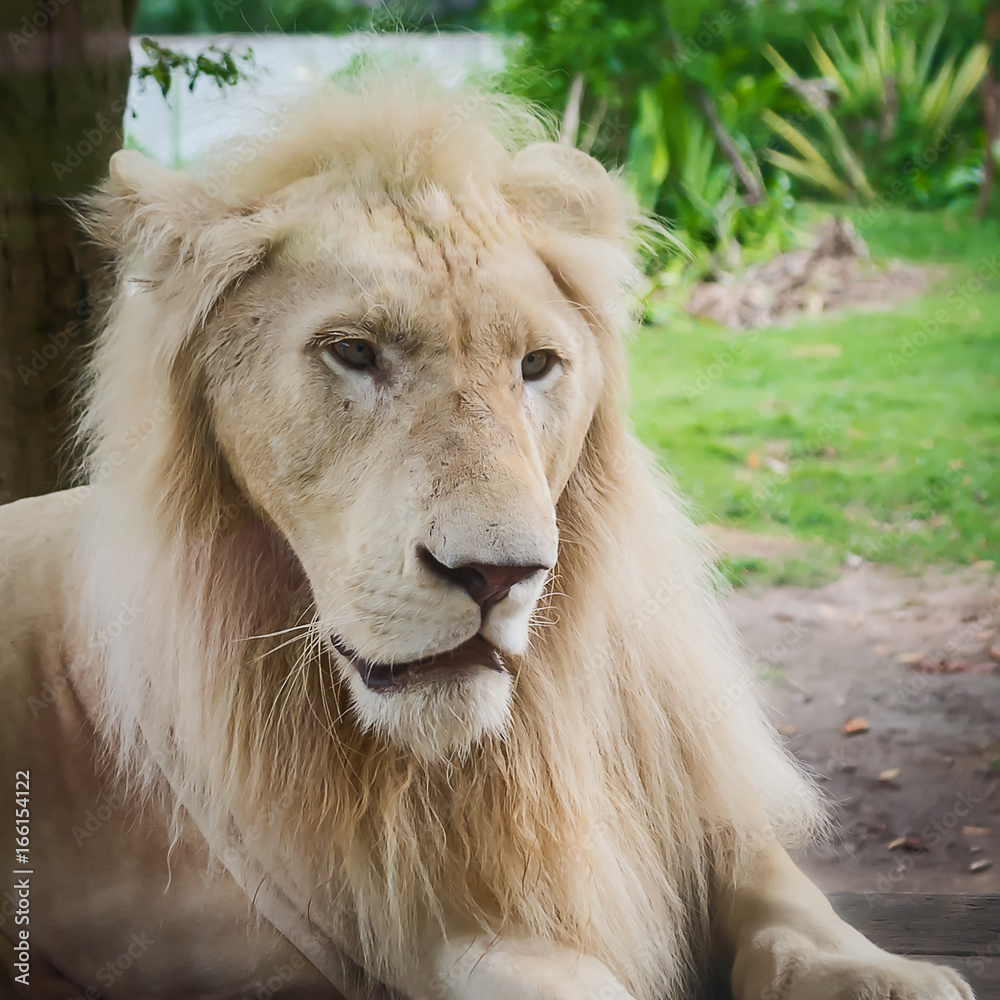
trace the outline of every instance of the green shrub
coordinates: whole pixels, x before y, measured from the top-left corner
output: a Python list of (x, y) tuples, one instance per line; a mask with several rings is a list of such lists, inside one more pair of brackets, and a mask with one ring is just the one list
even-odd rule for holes
[(973, 97), (985, 73), (990, 54), (981, 41), (962, 49), (942, 41), (949, 14), (942, 9), (927, 32), (918, 34), (912, 24), (892, 31), (888, 6), (880, 2), (867, 25), (857, 9), (853, 9), (848, 30), (839, 32), (827, 25), (819, 36), (810, 33), (807, 42), (814, 64), (812, 78), (804, 79), (772, 45), (765, 46), (764, 53), (798, 101), (794, 114), (783, 118), (768, 109), (763, 118), (791, 151), (766, 151), (770, 162), (837, 199), (873, 200), (878, 192), (891, 191), (909, 204), (923, 205), (948, 201), (972, 177), (954, 173), (950, 168), (967, 161), (970, 150), (968, 135), (978, 138)]

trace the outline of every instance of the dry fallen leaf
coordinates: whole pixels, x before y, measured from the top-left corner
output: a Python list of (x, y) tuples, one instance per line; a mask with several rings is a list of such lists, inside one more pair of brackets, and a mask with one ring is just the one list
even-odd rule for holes
[(939, 658), (924, 658), (912, 666), (919, 672), (928, 674), (949, 673), (961, 673), (966, 672), (966, 666), (957, 661)]
[(997, 663), (993, 659), (970, 665), (964, 672), (975, 675), (988, 674), (994, 672), (997, 668)]
[(976, 873), (984, 871), (992, 867), (994, 862), (990, 859), (983, 858), (972, 862), (969, 867), (969, 872)]
[(901, 772), (900, 768), (890, 768), (882, 771), (878, 776), (878, 782), (893, 782), (899, 777)]
[(759, 455), (755, 450), (747, 456), (746, 464), (751, 469), (758, 469), (761, 463)]
[(896, 838), (887, 845), (887, 849), (891, 851), (901, 850), (913, 853), (925, 853), (928, 849), (919, 838), (914, 836), (906, 837)]
[(852, 627), (857, 627), (860, 623), (864, 621), (865, 617), (865, 611), (860, 611), (854, 615), (851, 620), (850, 623)]
[(974, 837), (979, 837), (988, 835), (992, 832), (991, 828), (976, 826), (963, 826), (962, 831), (964, 835)]
[(866, 733), (871, 729), (869, 723), (864, 717), (855, 717), (845, 722), (841, 729), (842, 735), (854, 735)]
[(898, 662), (911, 665), (920, 663), (926, 656), (920, 652), (909, 652), (898, 655)]
[(786, 736), (791, 736), (796, 734), (798, 728), (793, 724), (779, 724), (775, 727), (779, 734)]

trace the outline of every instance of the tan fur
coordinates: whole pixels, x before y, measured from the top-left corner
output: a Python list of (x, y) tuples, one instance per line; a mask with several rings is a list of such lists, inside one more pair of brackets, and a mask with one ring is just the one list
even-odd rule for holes
[[(253, 860), (267, 881), (374, 974), (401, 985), (420, 982), (440, 942), (478, 934), (558, 946), (603, 962), (635, 998), (685, 997), (708, 963), (714, 900), (751, 882), (769, 845), (802, 841), (818, 824), (817, 796), (782, 748), (759, 707), (741, 650), (719, 607), (719, 580), (672, 487), (630, 434), (622, 414), (623, 347), (636, 217), (620, 182), (583, 154), (542, 143), (544, 128), (518, 105), (487, 96), (446, 94), (412, 76), (322, 94), (260, 140), (225, 147), (238, 153), (208, 166), (204, 185), (122, 153), (88, 217), (93, 234), (119, 254), (118, 288), (92, 365), (85, 426), (90, 486), (71, 498), (81, 525), (74, 565), (83, 599), (74, 627), (99, 684), (96, 721), (125, 773), (190, 808), (207, 843)], [(479, 509), (497, 511), (509, 545), (544, 547), (558, 528), (558, 559), (524, 653), (503, 656), (514, 682), (511, 702), (492, 723), (465, 702), (479, 697), (500, 712), (506, 695), (476, 685), (425, 688), (419, 712), (369, 724), (325, 639), (340, 614), (372, 654), (407, 656), (468, 635), (466, 608), (396, 563), (383, 541), (435, 512), (473, 533)], [(455, 379), (455, 397), (416, 381), (414, 437), (367, 414), (363, 386), (353, 406), (308, 407), (329, 391), (317, 367), (298, 375), (302, 316), (319, 315), (346, 272), (391, 319), (404, 305), (427, 320), (412, 336), (440, 336), (438, 379)], [(508, 299), (576, 353), (564, 377), (527, 417), (509, 399), (497, 366), (524, 334), (505, 320)], [(465, 719), (461, 732), (420, 731), (420, 718), (445, 719), (440, 700)], [(127, 602), (147, 610), (139, 628), (109, 629)], [(422, 445), (463, 470), (434, 473)], [(366, 552), (389, 553), (370, 572)], [(303, 437), (322, 418), (331, 432)]]
[[(142, 770), (146, 743), (173, 748), (185, 781), (205, 789), (219, 823), (247, 827), (270, 809), (275, 787), (291, 787), (293, 807), (274, 818), (261, 849), (279, 852), (300, 886), (344, 884), (347, 908), (358, 918), (364, 959), (375, 968), (406, 966), (408, 947), (428, 919), (523, 931), (585, 949), (619, 970), (637, 997), (675, 988), (705, 945), (709, 866), (738, 871), (744, 848), (774, 824), (783, 838), (799, 839), (815, 820), (815, 798), (781, 750), (759, 710), (715, 596), (716, 581), (677, 500), (622, 425), (621, 408), (623, 302), (629, 278), (627, 200), (618, 184), (581, 153), (512, 161), (507, 137), (539, 129), (524, 114), (484, 98), (463, 118), (468, 101), (396, 88), (324, 97), (300, 114), (234, 177), (227, 209), (195, 192), (193, 212), (171, 191), (111, 194), (100, 201), (101, 233), (124, 247), (125, 277), (156, 286), (118, 301), (98, 349), (89, 416), (94, 480), (131, 428), (155, 421), (148, 437), (100, 482), (101, 503), (86, 554), (93, 629), (128, 596), (159, 609), (152, 626), (106, 647), (105, 725), (120, 735), (124, 762)], [(219, 329), (208, 316), (219, 297), (240, 295), (239, 281), (269, 247), (296, 238), (294, 224), (321, 194), (417, 204), (437, 196), (447, 217), (450, 199), (485, 202), (550, 268), (587, 316), (601, 351), (605, 384), (578, 461), (558, 501), (561, 550), (548, 616), (516, 670), (515, 706), (508, 730), (462, 759), (428, 767), (355, 729), (318, 645), (293, 645), (262, 658), (269, 644), (245, 642), (247, 636), (294, 626), (306, 609), (286, 601), (266, 551), (247, 556), (232, 550), (240, 529), (250, 531), (257, 512), (244, 509), (214, 443), (196, 368)], [(373, 451), (371, 464), (397, 460)]]

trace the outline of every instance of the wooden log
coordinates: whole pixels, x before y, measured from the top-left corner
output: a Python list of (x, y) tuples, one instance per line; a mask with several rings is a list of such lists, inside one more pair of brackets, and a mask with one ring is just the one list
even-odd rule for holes
[[(979, 1000), (998, 1000), (1000, 996), (1000, 894), (959, 895), (915, 893), (863, 893), (842, 892), (831, 894), (829, 898), (836, 912), (879, 946), (890, 952), (952, 967), (966, 977)], [(707, 991), (708, 1000), (732, 1000), (728, 987), (719, 976)]]
[(916, 956), (945, 955), (959, 957), (993, 958), (995, 964), (1000, 964), (1000, 894), (980, 895), (890, 893), (833, 893), (829, 898), (837, 913), (881, 947), (891, 952)]

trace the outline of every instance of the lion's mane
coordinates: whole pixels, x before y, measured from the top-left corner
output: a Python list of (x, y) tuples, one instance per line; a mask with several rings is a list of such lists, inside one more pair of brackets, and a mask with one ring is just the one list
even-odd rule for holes
[[(90, 230), (119, 256), (116, 289), (91, 366), (83, 433), (89, 445), (81, 566), (85, 601), (81, 614), (100, 680), (98, 725), (123, 770), (151, 788), (167, 774), (173, 802), (192, 806), (209, 843), (254, 856), (290, 897), (309, 900), (310, 918), (333, 928), (371, 969), (399, 969), (430, 926), (461, 923), (546, 937), (585, 949), (615, 969), (637, 998), (675, 994), (706, 962), (710, 879), (735, 879), (750, 853), (769, 836), (795, 842), (810, 833), (818, 816), (815, 794), (786, 754), (758, 705), (746, 660), (723, 614), (711, 562), (672, 487), (628, 431), (622, 412), (624, 289), (633, 276), (630, 202), (614, 177), (590, 190), (572, 175), (512, 168), (513, 153), (545, 129), (515, 102), (471, 93), (455, 96), (410, 76), (331, 92), (272, 118), (260, 136), (225, 145), (194, 196), (171, 174), (141, 193), (113, 180), (88, 208)], [(236, 485), (215, 443), (200, 374), (219, 306), (280, 241), (294, 238), (295, 212), (273, 207), (277, 192), (324, 173), (343, 186), (396, 198), (479, 189), (504, 198), (566, 294), (588, 313), (610, 375), (575, 471), (558, 503), (561, 549), (550, 595), (528, 652), (516, 663), (513, 719), (507, 734), (449, 762), (423, 764), (357, 727), (316, 634), (290, 631), (310, 616), (296, 560)], [(116, 627), (124, 607), (134, 610), (135, 624)], [(308, 213), (308, 186), (298, 209)]]

